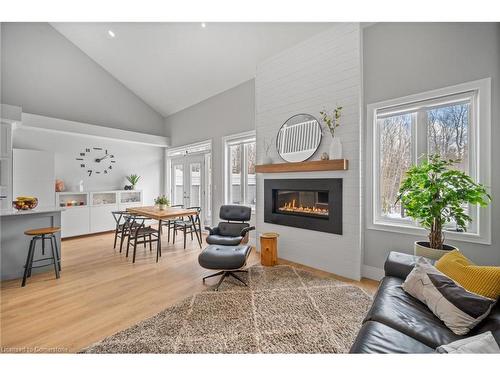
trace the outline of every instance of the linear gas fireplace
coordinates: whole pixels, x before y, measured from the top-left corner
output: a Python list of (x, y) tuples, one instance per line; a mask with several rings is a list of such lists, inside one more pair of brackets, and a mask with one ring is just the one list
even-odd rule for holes
[(320, 231), (338, 234), (342, 234), (342, 179), (265, 179), (264, 184), (264, 221), (270, 223)]

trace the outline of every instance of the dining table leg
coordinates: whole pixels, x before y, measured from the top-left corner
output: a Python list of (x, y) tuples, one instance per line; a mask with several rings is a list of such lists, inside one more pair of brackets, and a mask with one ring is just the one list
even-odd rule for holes
[[(156, 261), (158, 262), (158, 256), (162, 257), (161, 256), (161, 235), (159, 231), (158, 235), (158, 240), (157, 247), (158, 245), (157, 254), (156, 258), (157, 257)], [(158, 221), (159, 229), (162, 227), (162, 221), (160, 220)]]
[(199, 230), (196, 229), (196, 223), (193, 215), (191, 215), (189, 216), (192, 223), (193, 227), (195, 230), (196, 235), (200, 248), (202, 248), (202, 242), (201, 229), (201, 225), (199, 225)]

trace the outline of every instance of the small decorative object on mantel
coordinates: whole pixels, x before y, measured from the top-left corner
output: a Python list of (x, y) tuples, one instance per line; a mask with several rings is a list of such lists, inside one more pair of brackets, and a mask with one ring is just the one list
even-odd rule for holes
[(270, 157), (272, 147), (273, 145), (273, 138), (272, 138), (268, 140), (264, 138), (263, 142), (264, 144), (265, 158), (264, 156), (263, 164), (272, 164), (273, 162), (271, 156)]
[(322, 120), (328, 129), (332, 137), (332, 141), (329, 148), (329, 157), (333, 160), (342, 158), (342, 144), (339, 137), (335, 137), (335, 132), (336, 128), (340, 126), (341, 111), (343, 107), (338, 106), (330, 113), (325, 110), (319, 112), (322, 116)]
[(131, 188), (125, 190), (135, 190), (135, 188), (137, 184), (140, 179), (140, 176), (135, 174), (130, 174), (132, 175), (126, 176), (127, 181), (130, 183)]
[(431, 155), (425, 160), (409, 169), (406, 173), (406, 177), (400, 187), (398, 199), (404, 208), (406, 216), (418, 221), (421, 226), (429, 231), (429, 241), (416, 241), (414, 250), (415, 255), (427, 257), (433, 259), (438, 259), (447, 252), (457, 249), (450, 245), (444, 244), (444, 236), (443, 232), (445, 225), (452, 222), (456, 223), (457, 231), (467, 231), (467, 224), (473, 220), (463, 208), (467, 204), (471, 206), (487, 206), (491, 199), (484, 186), (475, 182), (463, 172), (452, 168), (459, 160), (446, 160), (437, 155)]
[(155, 205), (157, 205), (158, 206), (160, 210), (166, 210), (169, 205), (170, 207), (170, 202), (168, 198), (164, 195), (160, 195), (162, 196), (158, 196), (154, 201)]
[(329, 160), (329, 156), (327, 152), (323, 152), (321, 155), (320, 159), (323, 160)]
[(83, 192), (84, 190), (83, 180), (80, 180), (79, 183), (79, 192)]
[(55, 190), (56, 192), (60, 192), (64, 191), (65, 187), (64, 182), (60, 179), (56, 179), (55, 186)]

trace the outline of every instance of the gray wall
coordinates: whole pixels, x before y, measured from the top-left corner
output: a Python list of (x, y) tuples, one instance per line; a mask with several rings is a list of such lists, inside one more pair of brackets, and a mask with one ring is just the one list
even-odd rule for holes
[[(500, 265), (500, 174), (496, 161), (500, 160), (500, 148), (495, 146), (500, 142), (500, 108), (499, 104), (500, 81), (500, 24), (448, 23), (381, 23), (365, 28), (363, 34), (364, 118), (366, 122), (366, 104), (416, 93), (488, 77), (492, 77), (492, 178), (492, 246), (460, 242), (448, 241), (458, 247), (476, 263)], [(410, 253), (417, 237), (372, 230), (365, 230), (365, 238), (364, 265), (381, 268), (389, 250), (400, 250)]]
[(160, 115), (47, 23), (1, 23), (1, 95), (3, 103), (21, 106), (24, 112), (128, 130), (164, 136), (164, 118)]
[(171, 143), (173, 147), (180, 146), (212, 138), (212, 164), (213, 204), (212, 216), (215, 223), (218, 217), (219, 208), (223, 203), (223, 146), (222, 137), (255, 129), (255, 83), (253, 79), (212, 97), (166, 118), (166, 126), (167, 136), (171, 136)]

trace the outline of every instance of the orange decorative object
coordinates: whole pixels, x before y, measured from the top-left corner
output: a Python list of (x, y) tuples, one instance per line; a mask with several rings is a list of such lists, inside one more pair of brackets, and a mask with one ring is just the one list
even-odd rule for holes
[(56, 192), (60, 192), (64, 191), (65, 187), (63, 180), (57, 179), (55, 183), (55, 190)]
[(277, 264), (277, 240), (280, 234), (276, 233), (263, 233), (260, 238), (261, 264), (265, 266), (273, 266)]

